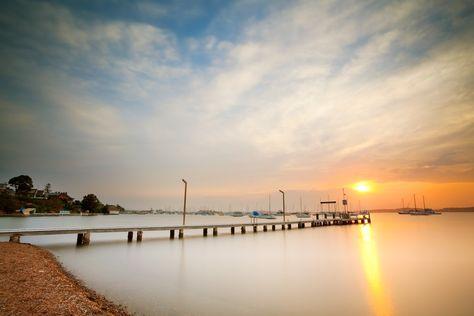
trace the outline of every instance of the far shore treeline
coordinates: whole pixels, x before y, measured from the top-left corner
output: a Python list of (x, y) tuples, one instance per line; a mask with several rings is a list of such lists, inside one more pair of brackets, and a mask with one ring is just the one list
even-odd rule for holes
[(73, 213), (105, 213), (120, 212), (124, 210), (120, 205), (110, 205), (102, 203), (95, 194), (87, 194), (81, 200), (77, 200), (67, 194), (67, 192), (52, 191), (49, 183), (42, 189), (38, 189), (34, 187), (32, 178), (27, 175), (22, 175), (11, 178), (7, 183), (0, 183), (0, 214), (9, 214), (20, 213), (25, 209), (33, 209), (37, 213), (58, 213), (62, 212)]

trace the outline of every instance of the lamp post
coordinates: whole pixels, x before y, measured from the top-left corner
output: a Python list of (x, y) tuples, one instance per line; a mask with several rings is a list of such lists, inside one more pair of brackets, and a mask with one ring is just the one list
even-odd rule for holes
[(187, 181), (183, 179), (182, 180), (185, 186), (184, 191), (184, 197), (183, 214), (183, 226), (185, 225), (186, 211), (187, 189)]
[(282, 193), (282, 197), (283, 209), (283, 221), (286, 222), (286, 215), (285, 200), (285, 192), (281, 190), (278, 191), (281, 193)]

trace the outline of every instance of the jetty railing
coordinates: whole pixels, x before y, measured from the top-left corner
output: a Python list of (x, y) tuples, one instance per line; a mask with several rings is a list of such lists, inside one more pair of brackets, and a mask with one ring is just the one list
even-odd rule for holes
[(56, 235), (77, 234), (77, 245), (89, 245), (91, 233), (108, 233), (127, 232), (127, 241), (132, 243), (135, 231), (137, 242), (141, 242), (143, 238), (143, 232), (148, 231), (169, 231), (169, 238), (174, 240), (176, 230), (178, 233), (178, 238), (183, 238), (185, 230), (203, 230), (203, 236), (208, 236), (208, 230), (212, 229), (213, 236), (218, 236), (218, 229), (230, 228), (230, 233), (235, 234), (236, 227), (240, 229), (241, 234), (245, 234), (248, 227), (252, 227), (253, 232), (257, 232), (259, 227), (263, 227), (263, 231), (267, 232), (269, 226), (273, 232), (279, 228), (282, 230), (291, 229), (295, 224), (297, 228), (316, 227), (337, 225), (360, 224), (371, 223), (370, 213), (352, 213), (352, 214), (332, 212), (317, 213), (314, 219), (302, 219), (294, 221), (285, 221), (273, 222), (271, 221), (248, 223), (214, 224), (192, 225), (162, 226), (141, 226), (119, 227), (84, 228), (46, 229), (29, 229), (7, 230), (0, 230), (0, 236), (10, 236), (10, 242), (20, 242), (20, 236)]

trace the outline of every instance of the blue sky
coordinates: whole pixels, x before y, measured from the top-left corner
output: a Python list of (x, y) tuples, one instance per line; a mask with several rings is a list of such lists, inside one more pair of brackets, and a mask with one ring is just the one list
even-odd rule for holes
[[(473, 6), (469, 1), (291, 1), (165, 1), (5, 1), (0, 4), (0, 151), (0, 177), (5, 180), (22, 172), (31, 175), (40, 187), (48, 182), (78, 197), (94, 191), (104, 200), (132, 207), (159, 207), (180, 205), (180, 179), (186, 176), (193, 185), (194, 207), (206, 206), (211, 199), (215, 208), (233, 201), (237, 208), (256, 203), (279, 187), (313, 196), (364, 179), (385, 183), (461, 184), (466, 192), (472, 192), (474, 178), (473, 41), (474, 37)], [(371, 201), (374, 208), (389, 204), (385, 198)], [(461, 204), (474, 202), (465, 197)], [(441, 199), (438, 204), (455, 202)]]

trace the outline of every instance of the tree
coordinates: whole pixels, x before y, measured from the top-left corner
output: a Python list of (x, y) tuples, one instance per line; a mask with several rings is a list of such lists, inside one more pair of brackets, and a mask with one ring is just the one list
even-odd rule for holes
[(47, 183), (44, 189), (44, 197), (47, 199), (48, 198), (51, 191), (51, 184), (49, 183)]
[(0, 211), (5, 211), (8, 213), (15, 212), (13, 211), (18, 210), (21, 206), (21, 202), (15, 197), (1, 191), (0, 196)]
[(70, 202), (66, 203), (65, 208), (66, 209), (72, 212), (76, 213), (80, 213), (81, 209), (81, 201), (77, 200), (72, 201), (74, 202)]
[(88, 210), (92, 212), (99, 212), (101, 211), (103, 206), (101, 202), (99, 200), (96, 195), (92, 194), (87, 194), (89, 195), (84, 196), (82, 201), (81, 202), (81, 206), (83, 210)]
[(31, 190), (33, 186), (33, 183), (32, 178), (26, 175), (19, 175), (21, 176), (14, 177), (9, 180), (8, 184), (14, 187), (17, 194), (24, 194)]

